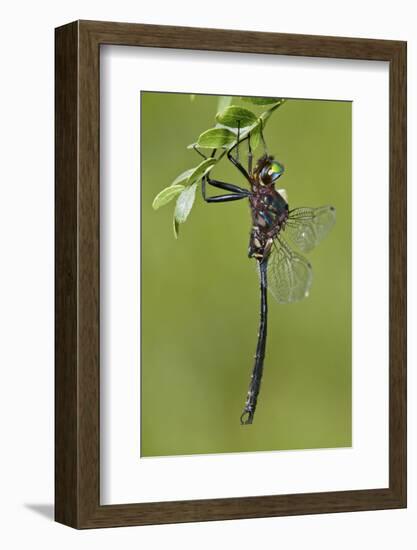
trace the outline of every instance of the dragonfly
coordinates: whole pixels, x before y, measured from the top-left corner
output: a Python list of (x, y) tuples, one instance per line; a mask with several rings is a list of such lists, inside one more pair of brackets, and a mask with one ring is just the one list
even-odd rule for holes
[[(248, 257), (256, 260), (260, 284), (260, 315), (258, 337), (253, 369), (243, 411), (240, 418), (241, 424), (252, 424), (257, 406), (264, 366), (267, 337), (268, 307), (267, 290), (279, 304), (286, 304), (302, 300), (309, 295), (313, 276), (312, 266), (303, 254), (309, 252), (322, 241), (334, 226), (336, 219), (336, 209), (331, 206), (289, 208), (285, 190), (276, 188), (276, 184), (284, 173), (284, 165), (268, 153), (263, 139), (264, 153), (254, 165), (250, 141), (250, 132), (240, 143), (248, 139), (247, 167), (239, 161), (239, 131), (237, 141), (227, 152), (228, 159), (244, 177), (248, 184), (248, 189), (229, 183), (213, 179), (207, 173), (202, 180), (202, 197), (208, 203), (221, 203), (248, 199), (252, 224), (249, 238)], [(213, 196), (208, 196), (207, 185), (228, 192)], [(212, 157), (217, 153), (214, 149)], [(196, 149), (199, 154), (204, 155)]]

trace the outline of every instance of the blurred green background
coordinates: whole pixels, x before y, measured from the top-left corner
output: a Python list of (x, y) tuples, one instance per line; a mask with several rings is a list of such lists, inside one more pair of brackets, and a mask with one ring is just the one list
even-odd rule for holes
[[(287, 189), (290, 207), (333, 204), (337, 211), (337, 222), (329, 236), (309, 255), (314, 275), (310, 296), (302, 302), (279, 306), (269, 294), (268, 340), (263, 380), (254, 424), (241, 427), (239, 420), (246, 398), (257, 340), (260, 301), (255, 261), (247, 258), (250, 218), (247, 200), (218, 204), (205, 204), (198, 188), (195, 206), (175, 241), (172, 228), (174, 201), (155, 212), (151, 205), (156, 194), (171, 183), (179, 173), (198, 164), (201, 159), (185, 146), (197, 140), (201, 132), (214, 126), (218, 100), (215, 96), (197, 95), (193, 101), (185, 94), (141, 92), (141, 216), (142, 238), (141, 297), (141, 456), (149, 456), (342, 447), (351, 447), (351, 102), (289, 100), (273, 114), (266, 127), (265, 136), (269, 151), (287, 168), (276, 187)], [(246, 186), (245, 180), (226, 158), (211, 172), (213, 178)], [(244, 105), (260, 113), (265, 109)]]

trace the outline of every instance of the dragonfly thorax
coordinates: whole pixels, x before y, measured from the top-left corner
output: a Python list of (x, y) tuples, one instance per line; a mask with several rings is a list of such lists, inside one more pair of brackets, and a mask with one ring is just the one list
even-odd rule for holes
[(252, 228), (249, 249), (249, 257), (264, 258), (268, 255), (272, 241), (284, 226), (288, 218), (288, 204), (282, 196), (277, 192), (273, 186), (259, 186), (253, 190), (250, 200), (250, 204), (252, 215)]
[(268, 256), (273, 240), (285, 224), (288, 217), (288, 203), (284, 198), (275, 188), (275, 183), (284, 171), (284, 167), (271, 156), (265, 154), (258, 161), (251, 175), (252, 191), (250, 198), (250, 204), (252, 216), (252, 228), (249, 249), (249, 257), (264, 258)]

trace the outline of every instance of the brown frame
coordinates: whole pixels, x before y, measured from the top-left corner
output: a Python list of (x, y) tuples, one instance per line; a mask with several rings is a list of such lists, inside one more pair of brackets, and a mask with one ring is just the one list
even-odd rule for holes
[[(406, 42), (394, 41), (252, 32), (88, 21), (77, 21), (56, 29), (56, 349), (56, 471), (55, 520), (76, 528), (90, 528), (289, 515), (400, 508), (406, 507)], [(319, 493), (115, 505), (99, 505), (99, 364), (99, 53), (101, 44), (110, 44), (234, 52), (388, 61), (390, 78), (390, 199), (389, 392), (389, 488)]]

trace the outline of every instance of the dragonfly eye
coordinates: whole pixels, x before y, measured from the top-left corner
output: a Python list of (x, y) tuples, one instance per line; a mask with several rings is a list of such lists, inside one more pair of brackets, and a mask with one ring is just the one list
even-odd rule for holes
[(270, 165), (269, 169), (267, 173), (271, 177), (272, 181), (274, 181), (284, 172), (284, 168), (283, 165), (276, 161), (273, 161)]

